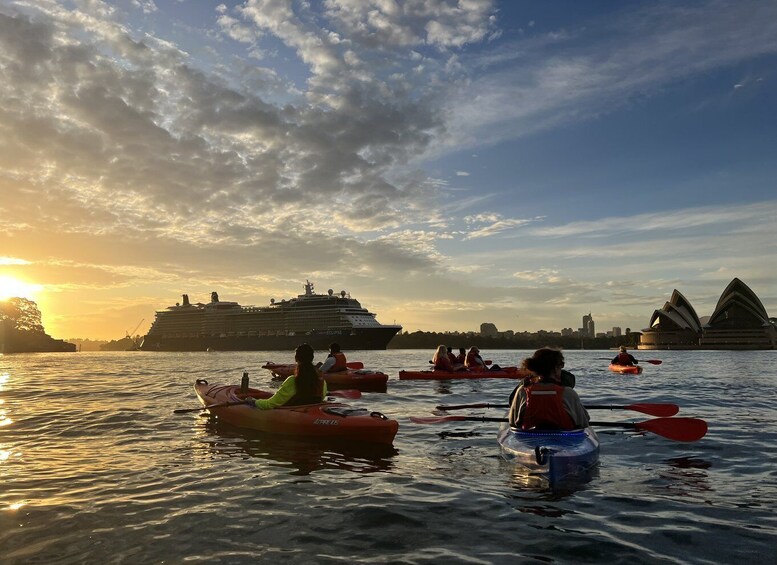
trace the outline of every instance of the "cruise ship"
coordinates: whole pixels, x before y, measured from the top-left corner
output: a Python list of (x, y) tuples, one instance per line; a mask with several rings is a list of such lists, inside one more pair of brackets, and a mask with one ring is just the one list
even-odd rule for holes
[(383, 350), (400, 329), (401, 325), (383, 325), (376, 320), (376, 315), (370, 312), (343, 290), (337, 295), (330, 289), (327, 294), (315, 294), (313, 283), (306, 281), (303, 294), (291, 299), (278, 302), (271, 298), (269, 307), (242, 306), (236, 302), (220, 301), (217, 292), (211, 292), (211, 302), (191, 304), (185, 293), (182, 302), (157, 312), (153, 323), (139, 348), (146, 351), (197, 351), (280, 350), (293, 349), (305, 341), (316, 349), (327, 349), (330, 343), (336, 342), (345, 350)]

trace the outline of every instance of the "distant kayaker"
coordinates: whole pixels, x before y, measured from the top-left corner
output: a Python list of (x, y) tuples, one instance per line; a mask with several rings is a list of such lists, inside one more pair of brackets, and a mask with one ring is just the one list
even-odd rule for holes
[(630, 366), (634, 366), (638, 364), (638, 362), (632, 355), (627, 352), (627, 348), (624, 346), (620, 346), (620, 350), (618, 354), (612, 359), (611, 364), (616, 365)]
[(509, 412), (509, 421), (511, 426), (523, 429), (555, 429), (568, 430), (588, 427), (589, 417), (576, 392), (571, 387), (562, 385), (562, 373), (564, 365), (564, 357), (560, 350), (546, 347), (535, 351), (532, 357), (524, 359), (522, 366), (536, 376), (525, 379), (514, 392)]
[(320, 365), (320, 371), (323, 373), (333, 373), (347, 370), (347, 360), (345, 355), (341, 351), (339, 344), (335, 343), (331, 343), (329, 346), (329, 354), (324, 363)]
[(444, 345), (439, 345), (432, 358), (432, 362), (434, 365), (433, 370), (438, 371), (445, 371), (450, 372), (454, 370), (454, 367), (448, 355), (448, 348)]
[(267, 399), (246, 399), (246, 404), (265, 410), (283, 406), (291, 406), (321, 403), (327, 395), (327, 387), (322, 375), (313, 364), (314, 350), (309, 344), (305, 343), (295, 349), (295, 357), (296, 365), (295, 374), (287, 378), (273, 396)]
[(482, 358), (479, 350), (476, 346), (472, 346), (467, 354), (465, 358), (464, 365), (469, 371), (502, 371), (501, 367), (498, 365), (493, 365), (490, 369)]
[(483, 371), (487, 370), (487, 367), (479, 352), (479, 348), (475, 346), (472, 346), (466, 356), (464, 364), (470, 371)]

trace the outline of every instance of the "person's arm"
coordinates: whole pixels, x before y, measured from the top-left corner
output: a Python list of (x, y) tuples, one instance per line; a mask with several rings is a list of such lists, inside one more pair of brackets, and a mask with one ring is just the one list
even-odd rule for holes
[(618, 364), (619, 362), (619, 355), (617, 355), (612, 359), (611, 364)]
[(296, 393), (296, 389), (295, 376), (290, 376), (284, 381), (279, 389), (275, 392), (273, 396), (268, 399), (258, 399), (254, 402), (257, 409), (267, 410), (282, 406), (292, 398)]
[(526, 403), (526, 395), (524, 386), (520, 385), (516, 391), (512, 400), (508, 416), (510, 427), (520, 428), (525, 411)]
[(576, 427), (583, 428), (587, 427), (589, 424), (589, 416), (576, 392), (570, 388), (565, 387), (563, 390), (563, 394), (562, 401), (565, 408), (571, 417)]
[(636, 365), (637, 363), (638, 365), (638, 360), (632, 356), (630, 356), (631, 362)]
[(320, 367), (319, 370), (323, 373), (325, 373), (329, 371), (334, 365), (336, 361), (335, 357), (330, 355)]

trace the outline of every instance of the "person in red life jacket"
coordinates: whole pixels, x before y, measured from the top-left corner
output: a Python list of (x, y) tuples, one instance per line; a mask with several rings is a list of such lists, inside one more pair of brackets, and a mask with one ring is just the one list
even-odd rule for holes
[(453, 349), (451, 346), (447, 346), (447, 355), (452, 365), (454, 365), (458, 363), (457, 356), (453, 353)]
[(486, 364), (480, 355), (479, 348), (472, 346), (467, 354), (465, 358), (464, 364), (467, 369), (471, 371), (483, 371), (487, 370)]
[(245, 403), (253, 407), (265, 410), (276, 408), (280, 406), (293, 406), (319, 403), (323, 402), (327, 394), (327, 386), (321, 374), (313, 364), (314, 350), (309, 344), (304, 343), (295, 349), (296, 373), (287, 378), (273, 396), (267, 399), (256, 399), (252, 398), (246, 399)]
[(611, 364), (616, 365), (633, 366), (639, 363), (632, 355), (627, 353), (627, 348), (624, 346), (620, 346), (620, 351), (618, 355), (612, 359)]
[(329, 347), (329, 355), (323, 364), (320, 365), (320, 371), (323, 373), (333, 373), (347, 370), (347, 361), (345, 355), (341, 352), (339, 344), (335, 343), (331, 343)]
[(478, 371), (500, 371), (502, 370), (500, 366), (495, 364), (489, 368), (481, 357), (478, 347), (472, 346), (467, 354), (465, 358), (464, 365), (468, 370), (477, 372)]
[(589, 416), (576, 392), (570, 387), (562, 385), (562, 373), (564, 365), (564, 357), (560, 350), (545, 347), (536, 351), (533, 356), (524, 360), (522, 366), (532, 372), (534, 376), (526, 379), (518, 388), (511, 402), (509, 413), (509, 422), (512, 427), (526, 430), (533, 429), (546, 429), (569, 430), (587, 427), (589, 422)]
[(445, 371), (450, 372), (454, 370), (454, 367), (448, 355), (448, 348), (444, 345), (440, 345), (435, 352), (432, 359), (433, 366), (433, 370), (438, 371)]

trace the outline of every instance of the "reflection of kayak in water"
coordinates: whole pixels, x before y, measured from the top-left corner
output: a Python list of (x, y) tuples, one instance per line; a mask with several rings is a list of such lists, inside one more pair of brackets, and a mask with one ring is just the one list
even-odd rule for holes
[[(392, 420), (380, 413), (352, 407), (339, 403), (322, 403), (308, 405), (283, 407), (267, 410), (262, 410), (243, 404), (208, 409), (222, 421), (238, 427), (279, 434), (344, 440), (391, 445), (399, 427), (397, 420)], [(247, 393), (242, 393), (239, 385), (210, 385), (205, 379), (198, 379), (193, 387), (203, 406), (225, 403), (239, 402), (248, 397), (264, 399), (273, 396), (270, 392), (249, 388)]]
[(622, 365), (610, 364), (609, 369), (610, 371), (622, 374), (641, 374), (644, 369), (640, 366), (634, 366)]
[[(326, 373), (323, 375), (328, 387), (334, 390), (345, 388), (353, 388), (361, 390), (380, 390), (385, 391), (387, 385), (388, 375), (379, 371), (375, 371), (363, 369), (349, 369), (342, 371), (331, 373)], [(296, 364), (279, 364), (268, 362), (261, 367), (270, 370), (274, 376), (287, 377), (294, 374)]]
[(390, 471), (394, 466), (393, 458), (398, 452), (393, 445), (331, 440), (323, 441), (319, 439), (266, 433), (232, 426), (215, 418), (206, 418), (203, 423), (205, 436), (199, 438), (214, 456), (232, 460), (237, 452), (265, 461), (278, 462), (288, 466), (291, 475), (306, 475), (323, 470), (331, 470), (351, 472), (359, 474)]
[(399, 371), (399, 380), (433, 380), (466, 379), (503, 378), (516, 379), (523, 378), (529, 375), (529, 371), (515, 367), (504, 367), (499, 370), (471, 371), (441, 371), (435, 370), (413, 371)]
[(575, 476), (583, 475), (598, 463), (600, 450), (598, 437), (592, 428), (565, 431), (547, 430), (519, 430), (502, 423), (498, 435), (498, 439), (503, 457), (508, 461), (516, 463), (529, 470), (531, 474), (541, 475), (553, 483)]

